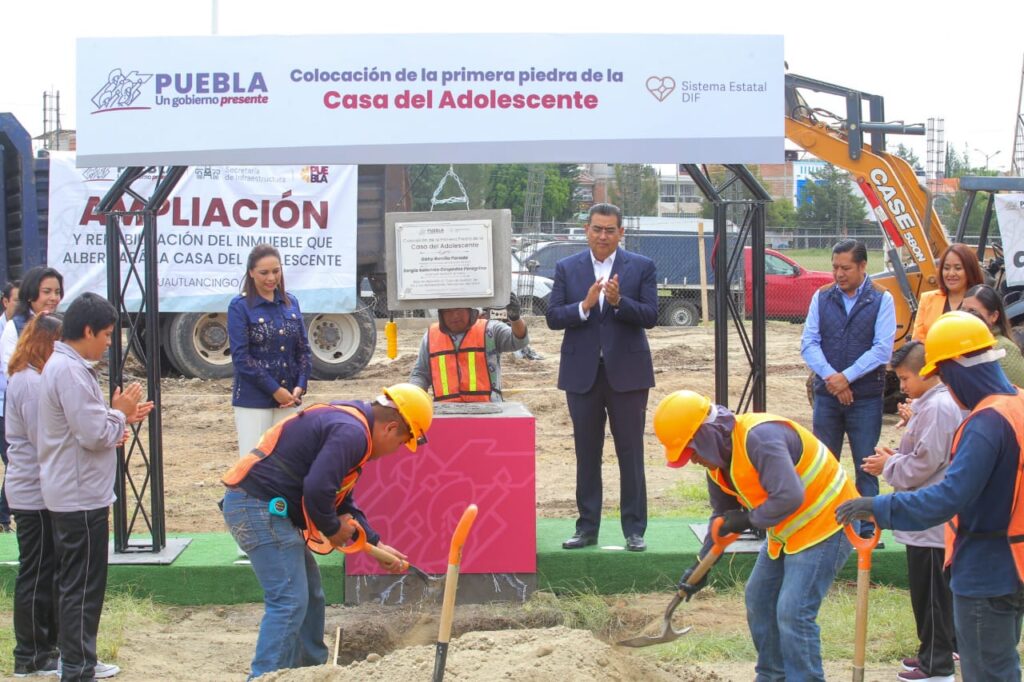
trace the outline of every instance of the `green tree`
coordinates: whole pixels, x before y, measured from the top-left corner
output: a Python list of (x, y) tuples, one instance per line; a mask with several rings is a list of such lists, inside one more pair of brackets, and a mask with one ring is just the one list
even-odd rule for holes
[[(657, 206), (659, 195), (659, 181), (654, 167), (650, 165), (640, 165), (638, 177), (631, 173), (631, 169), (627, 168), (627, 164), (615, 164), (614, 168), (615, 178), (614, 184), (609, 187), (609, 197), (611, 202), (621, 207), (624, 215), (641, 216), (653, 216), (658, 214)], [(639, 181), (639, 192), (636, 207), (627, 206), (629, 193), (626, 186), (632, 181)]]
[(765, 219), (767, 227), (778, 228), (795, 228), (798, 224), (798, 215), (797, 210), (792, 201), (784, 197), (774, 199), (767, 207)]
[[(959, 190), (942, 201), (936, 201), (936, 209), (942, 223), (952, 238), (957, 231), (961, 214), (966, 206), (968, 193)], [(984, 192), (978, 192), (969, 213), (965, 230), (965, 235), (978, 235), (984, 220), (984, 216), (989, 199), (989, 194)], [(997, 213), (993, 210), (989, 232), (989, 235), (998, 234), (998, 220)]]
[[(511, 209), (513, 220), (522, 220), (530, 167), (524, 164), (467, 164), (454, 166), (454, 171), (464, 186), (469, 200), (469, 208)], [(559, 221), (568, 219), (572, 214), (571, 196), (578, 172), (577, 166), (570, 164), (546, 164), (545, 169), (545, 181), (542, 218)], [(454, 178), (446, 177), (448, 165), (410, 165), (409, 170), (413, 211), (430, 211), (431, 199), (442, 178), (445, 182), (437, 199), (442, 199), (459, 195), (461, 191)], [(435, 206), (435, 210), (466, 210), (465, 202)]]
[(913, 150), (901, 143), (898, 144), (893, 152), (894, 155), (905, 160), (915, 171), (923, 170), (919, 158)]
[(852, 190), (848, 173), (829, 164), (818, 170), (811, 173), (812, 182), (806, 183), (806, 199), (796, 212), (801, 223), (833, 226), (839, 230), (845, 230), (848, 226), (863, 222), (868, 217), (863, 199)]
[[(778, 197), (767, 205), (765, 217), (767, 227), (778, 228), (794, 228), (799, 224), (797, 211), (790, 199), (786, 197)], [(725, 182), (727, 174), (731, 174), (723, 165), (708, 166), (709, 178), (716, 187), (720, 187)], [(749, 198), (749, 194), (741, 182), (734, 182), (725, 192), (726, 198), (731, 199)], [(704, 201), (702, 211), (702, 218), (714, 218), (714, 204), (709, 201)], [(758, 166), (752, 165), (747, 167), (758, 182), (765, 185)]]
[[(487, 208), (509, 208), (512, 212), (514, 221), (522, 220), (529, 174), (529, 166), (525, 164), (504, 164), (493, 166), (487, 184), (485, 204)], [(544, 220), (566, 221), (574, 214), (571, 199), (579, 168), (573, 164), (545, 164), (545, 180), (541, 215)]]
[(958, 153), (952, 145), (948, 145), (946, 149), (946, 153), (944, 175), (948, 178), (957, 178), (969, 174), (969, 160), (966, 151)]

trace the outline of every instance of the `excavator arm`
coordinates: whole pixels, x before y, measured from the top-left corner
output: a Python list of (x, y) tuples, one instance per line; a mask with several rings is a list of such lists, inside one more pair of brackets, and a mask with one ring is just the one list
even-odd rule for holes
[[(785, 135), (789, 140), (820, 159), (849, 172), (865, 196), (882, 228), (886, 244), (887, 272), (872, 276), (873, 281), (891, 292), (895, 301), (897, 323), (896, 348), (910, 339), (920, 294), (938, 287), (937, 257), (948, 247), (949, 240), (925, 190), (921, 187), (913, 170), (905, 160), (885, 152), (885, 135), (890, 134), (924, 134), (923, 126), (884, 122), (884, 105), (881, 97), (787, 73)], [(811, 90), (845, 98), (846, 117), (808, 106), (800, 90)], [(870, 113), (868, 121), (862, 119), (863, 102), (868, 102)], [(870, 145), (863, 140), (866, 134), (871, 137)]]

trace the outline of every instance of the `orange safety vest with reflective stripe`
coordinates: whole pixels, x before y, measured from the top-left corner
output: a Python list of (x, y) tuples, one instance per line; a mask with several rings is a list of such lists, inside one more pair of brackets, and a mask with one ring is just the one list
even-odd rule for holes
[(752, 428), (763, 423), (780, 422), (792, 427), (800, 437), (803, 449), (795, 468), (804, 488), (804, 500), (797, 510), (775, 525), (767, 529), (768, 553), (772, 559), (777, 559), (782, 551), (792, 555), (826, 540), (842, 528), (835, 520), (835, 508), (844, 501), (858, 497), (857, 492), (834, 456), (812, 433), (793, 421), (769, 414), (738, 414), (732, 436), (732, 459), (729, 471), (732, 486), (720, 469), (708, 469), (708, 476), (725, 492), (735, 497), (748, 509), (753, 509), (768, 500), (768, 494), (760, 484), (758, 473), (751, 462), (747, 450), (747, 437)]
[[(987, 408), (992, 408), (1009, 423), (1014, 432), (1020, 453), (1019, 457), (1024, 460), (1024, 393), (1019, 388), (1015, 396), (1001, 394), (989, 396), (979, 402), (958, 428), (954, 436), (951, 451), (951, 460), (955, 454), (965, 425), (978, 412)], [(1023, 494), (1024, 473), (1018, 461), (1013, 498), (1007, 530), (980, 534), (984, 536), (997, 535), (1006, 536), (1019, 578), (1024, 582), (1024, 505), (1021, 498)], [(945, 530), (945, 567), (951, 566), (954, 555), (954, 548), (959, 522), (958, 516), (954, 516), (947, 524)]]
[[(284, 426), (305, 413), (325, 409), (336, 409), (352, 416), (364, 427), (366, 433), (367, 447), (357, 466), (348, 472), (343, 478), (335, 498), (334, 506), (337, 510), (353, 488), (361, 473), (362, 467), (372, 454), (372, 439), (369, 424), (364, 414), (356, 408), (346, 405), (314, 404), (280, 421), (263, 434), (257, 446), (234, 464), (222, 478), (222, 484), (229, 486), (238, 486), (246, 477), (255, 464), (273, 455)], [(320, 554), (327, 554), (336, 549), (318, 530), (307, 512), (303, 498), (302, 507), (306, 527), (303, 531), (303, 536), (309, 549)]]
[(485, 341), (487, 320), (479, 319), (464, 334), (460, 347), (456, 350), (450, 336), (441, 330), (438, 323), (432, 324), (428, 332), (428, 349), (434, 400), (438, 402), (487, 402), (491, 400), (492, 384), (487, 364)]

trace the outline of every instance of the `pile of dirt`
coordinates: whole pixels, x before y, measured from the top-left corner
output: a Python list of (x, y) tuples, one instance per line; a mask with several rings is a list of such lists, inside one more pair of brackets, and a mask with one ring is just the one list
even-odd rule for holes
[[(590, 631), (557, 628), (473, 632), (451, 641), (445, 671), (446, 679), (464, 682), (490, 682), (503, 679), (537, 682), (589, 679), (629, 682), (663, 681), (706, 682), (723, 679), (711, 671), (692, 665), (685, 666), (657, 661), (599, 641)], [(384, 656), (371, 654), (364, 660), (345, 666), (326, 666), (280, 671), (261, 677), (267, 681), (296, 682), (326, 682), (336, 680), (430, 680), (434, 665), (435, 646), (416, 646), (394, 651)]]

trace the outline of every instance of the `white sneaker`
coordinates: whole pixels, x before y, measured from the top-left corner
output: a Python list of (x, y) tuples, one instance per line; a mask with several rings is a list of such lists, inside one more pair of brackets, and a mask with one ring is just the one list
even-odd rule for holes
[(117, 665), (111, 664), (107, 664), (97, 660), (94, 670), (94, 677), (97, 679), (104, 679), (113, 677), (120, 673), (121, 669)]
[[(120, 673), (120, 668), (116, 665), (103, 663), (102, 661), (97, 660), (94, 669), (94, 679), (104, 679), (113, 677)], [(62, 675), (62, 665), (60, 660), (58, 660), (56, 675)]]

